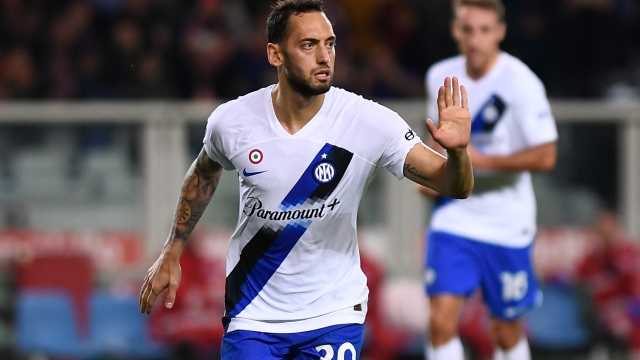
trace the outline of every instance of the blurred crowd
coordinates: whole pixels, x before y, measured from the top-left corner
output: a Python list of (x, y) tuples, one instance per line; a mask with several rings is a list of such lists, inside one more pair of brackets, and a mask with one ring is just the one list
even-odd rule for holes
[[(266, 60), (265, 22), (272, 2), (261, 0), (3, 0), (0, 4), (0, 99), (229, 99), (276, 82), (276, 74)], [(508, 32), (503, 48), (524, 60), (546, 83), (550, 96), (579, 97), (604, 96), (609, 91), (626, 94), (633, 93), (640, 83), (640, 0), (506, 0)], [(449, 34), (450, 0), (324, 0), (328, 12), (338, 38), (338, 50), (335, 85), (372, 98), (423, 97), (423, 74), (434, 61), (457, 53)]]

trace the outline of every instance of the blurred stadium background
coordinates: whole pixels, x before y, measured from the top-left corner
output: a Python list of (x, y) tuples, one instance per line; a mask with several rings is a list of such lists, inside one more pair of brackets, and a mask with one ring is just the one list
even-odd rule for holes
[[(264, 25), (270, 2), (263, 0), (1, 0), (0, 5), (0, 359), (57, 358), (168, 358), (171, 351), (148, 334), (149, 319), (133, 313), (141, 280), (164, 244), (184, 173), (199, 150), (208, 114), (220, 103), (277, 81), (275, 72), (266, 61)], [(545, 83), (560, 133), (558, 166), (550, 173), (534, 175), (541, 232), (534, 251), (541, 279), (550, 287), (561, 279), (564, 285), (571, 284), (576, 265), (594, 245), (590, 226), (603, 208), (616, 210), (630, 236), (640, 240), (640, 0), (506, 0), (508, 33), (503, 49), (521, 58)], [(415, 128), (425, 135), (423, 75), (434, 61), (457, 53), (449, 34), (450, 0), (324, 0), (338, 38), (335, 85), (379, 101), (400, 113)], [(412, 185), (383, 174), (370, 186), (361, 206), (360, 223), (362, 250), (382, 269), (381, 312), (388, 327), (408, 332), (415, 341), (404, 344), (393, 358), (419, 358), (427, 311), (421, 291), (422, 239), (431, 204), (418, 197)], [(199, 248), (211, 265), (213, 299), (220, 299), (226, 241), (235, 224), (238, 210), (237, 175), (228, 171), (201, 222)], [(564, 306), (579, 312), (580, 301), (574, 299), (532, 315), (530, 335), (539, 358), (595, 355), (593, 329), (553, 314)], [(62, 302), (52, 323), (34, 321), (48, 316), (28, 313), (47, 297), (50, 303)], [(105, 311), (113, 315), (111, 324), (97, 316)], [(70, 320), (64, 316), (66, 300), (71, 299)]]

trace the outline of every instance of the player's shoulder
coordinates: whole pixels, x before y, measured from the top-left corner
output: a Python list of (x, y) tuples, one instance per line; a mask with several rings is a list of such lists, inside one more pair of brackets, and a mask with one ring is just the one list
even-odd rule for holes
[(377, 128), (384, 129), (391, 122), (395, 122), (402, 118), (393, 110), (373, 100), (368, 99), (362, 96), (340, 88), (333, 87), (330, 94), (330, 98), (333, 115), (341, 119), (338, 123), (347, 124), (356, 124), (360, 127), (366, 127), (370, 129)]
[(459, 73), (464, 71), (465, 67), (465, 59), (463, 55), (455, 56), (443, 59), (431, 65), (428, 69), (426, 75), (428, 81), (435, 78), (439, 81), (446, 76), (458, 75)]
[(265, 93), (270, 91), (273, 86), (262, 88), (238, 97), (235, 99), (227, 101), (218, 107), (222, 111), (228, 111), (230, 110), (238, 112), (253, 111), (254, 109), (264, 107)]
[(541, 118), (546, 117), (552, 119), (548, 109), (549, 105), (546, 90), (544, 84), (539, 78), (524, 62), (512, 55), (502, 52), (500, 60), (502, 69), (497, 75), (495, 82), (500, 89), (500, 94), (507, 94), (506, 99), (516, 107), (523, 106), (525, 110), (534, 107), (544, 108), (541, 112)]
[(336, 108), (343, 112), (349, 113), (352, 111), (360, 113), (364, 112), (382, 112), (391, 111), (391, 110), (375, 101), (366, 98), (361, 95), (352, 92), (338, 87), (332, 87), (330, 91), (330, 100)]
[(269, 92), (272, 86), (270, 86), (249, 93), (232, 100), (227, 101), (217, 106), (209, 117), (208, 122), (227, 123), (242, 121), (247, 116), (251, 116), (257, 113), (263, 112), (265, 107), (265, 100), (266, 92)]
[(332, 86), (327, 94), (329, 100), (337, 105), (344, 106), (355, 105), (359, 104), (363, 101), (368, 101), (360, 95), (350, 91), (344, 89), (339, 87)]
[(539, 78), (523, 61), (516, 57), (510, 54), (505, 52), (501, 52), (500, 56), (502, 61), (504, 62), (505, 76), (506, 76), (512, 79), (517, 83), (525, 84), (529, 86), (534, 85), (538, 86), (542, 86), (542, 82)]

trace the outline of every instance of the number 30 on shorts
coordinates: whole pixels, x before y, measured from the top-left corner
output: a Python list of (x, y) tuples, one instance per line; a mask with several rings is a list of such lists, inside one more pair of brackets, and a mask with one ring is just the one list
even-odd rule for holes
[(345, 360), (345, 355), (348, 351), (351, 355), (350, 359), (356, 359), (356, 350), (354, 346), (350, 342), (346, 342), (341, 345), (338, 349), (336, 358), (334, 358), (335, 353), (333, 347), (330, 345), (325, 345), (317, 346), (316, 349), (322, 356), (322, 351), (324, 354), (320, 360)]

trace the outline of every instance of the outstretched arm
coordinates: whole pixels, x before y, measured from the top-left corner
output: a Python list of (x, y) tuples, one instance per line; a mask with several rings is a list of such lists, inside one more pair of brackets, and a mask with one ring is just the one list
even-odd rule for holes
[(550, 142), (529, 148), (513, 154), (504, 156), (492, 156), (484, 154), (474, 147), (470, 145), (469, 151), (473, 160), (474, 167), (477, 169), (500, 171), (520, 171), (524, 170), (533, 171), (545, 171), (553, 169), (555, 165), (557, 157), (557, 146), (555, 142)]
[(159, 294), (167, 288), (169, 289), (165, 302), (166, 307), (171, 308), (175, 301), (175, 295), (181, 280), (181, 272), (179, 261), (183, 248), (189, 236), (204, 212), (218, 185), (222, 172), (222, 166), (216, 162), (210, 159), (203, 148), (197, 158), (192, 164), (185, 178), (169, 236), (159, 257), (146, 274), (140, 293), (140, 305), (142, 313), (150, 313), (154, 303)]
[(406, 177), (421, 185), (426, 186), (445, 196), (453, 198), (465, 198), (469, 196), (473, 187), (473, 174), (470, 157), (467, 148), (470, 138), (471, 121), (465, 87), (459, 86), (457, 77), (451, 79), (447, 77), (444, 82), (444, 86), (440, 87), (438, 94), (438, 102), (439, 120), (437, 127), (429, 118), (426, 125), (432, 137), (447, 153), (446, 157), (422, 144), (418, 144), (411, 149), (405, 161), (404, 172)]

